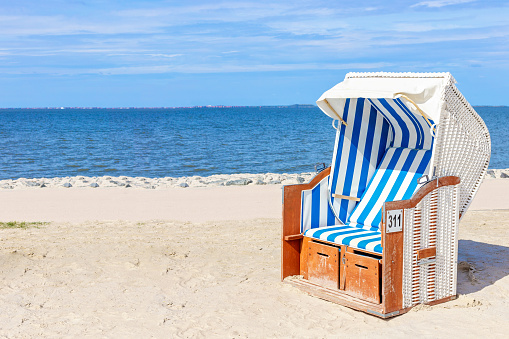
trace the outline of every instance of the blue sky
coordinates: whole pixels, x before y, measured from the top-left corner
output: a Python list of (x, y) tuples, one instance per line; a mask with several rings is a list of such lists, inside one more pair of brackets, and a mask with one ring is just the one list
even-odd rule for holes
[(451, 72), (458, 81), (458, 87), (473, 105), (509, 105), (509, 5), (507, 1), (472, 0), (386, 1), (323, 1), (319, 0), (267, 1), (222, 1), (44, 0), (0, 0), (0, 107), (91, 106), (110, 107), (131, 106), (257, 105), (311, 104), (326, 90), (342, 80), (348, 71), (378, 71)]

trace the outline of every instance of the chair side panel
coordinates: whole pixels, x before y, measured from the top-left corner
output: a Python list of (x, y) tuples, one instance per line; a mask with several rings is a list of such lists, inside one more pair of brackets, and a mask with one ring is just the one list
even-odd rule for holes
[(489, 132), (484, 122), (458, 90), (451, 79), (444, 89), (443, 98), (444, 103), (438, 128), (438, 136), (436, 140), (436, 152), (434, 165), (436, 169), (435, 176), (443, 176), (454, 175), (460, 177), (462, 183), (459, 194), (459, 215), (464, 215), (477, 191), (487, 170), (491, 154), (491, 142)]
[[(438, 188), (427, 195), (413, 208), (404, 209), (404, 235), (403, 258), (403, 308), (411, 307), (423, 303), (429, 303), (456, 295), (457, 247), (458, 211), (458, 200), (459, 185), (451, 185)], [(419, 258), (419, 253), (426, 252), (433, 253), (425, 258)], [(435, 249), (432, 251), (425, 251), (428, 249)]]

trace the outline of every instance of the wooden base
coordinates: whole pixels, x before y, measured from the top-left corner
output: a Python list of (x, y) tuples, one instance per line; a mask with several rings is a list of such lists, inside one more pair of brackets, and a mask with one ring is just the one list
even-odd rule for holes
[[(305, 279), (294, 279), (285, 280), (285, 282), (289, 283), (303, 291), (313, 296), (332, 302), (354, 309), (373, 314), (382, 318), (387, 318), (383, 314), (383, 308), (381, 304), (370, 302), (353, 297), (341, 290), (334, 290), (322, 287)], [(394, 316), (400, 313), (396, 313), (388, 316)]]
[[(344, 292), (345, 291), (328, 289), (301, 278), (293, 278), (291, 279), (285, 279), (284, 282), (288, 283), (313, 296), (344, 306), (376, 316), (383, 319), (391, 318), (406, 313), (411, 310), (414, 306), (384, 314), (383, 304), (373, 303), (353, 297)], [(436, 300), (425, 304), (431, 306), (435, 305), (456, 299), (458, 296), (450, 296), (439, 300)]]

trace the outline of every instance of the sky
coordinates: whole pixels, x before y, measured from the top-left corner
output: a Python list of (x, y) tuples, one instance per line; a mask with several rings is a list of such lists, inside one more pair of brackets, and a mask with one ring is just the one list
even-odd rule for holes
[(216, 105), (271, 105), (314, 104), (323, 92), (342, 81), (347, 72), (451, 72), (458, 82), (458, 87), (472, 105), (509, 105), (509, 1), (471, 0), (388, 1), (384, 0), (352, 1), (293, 0), (289, 1), (224, 1), (44, 0), (0, 0), (0, 107), (146, 107)]

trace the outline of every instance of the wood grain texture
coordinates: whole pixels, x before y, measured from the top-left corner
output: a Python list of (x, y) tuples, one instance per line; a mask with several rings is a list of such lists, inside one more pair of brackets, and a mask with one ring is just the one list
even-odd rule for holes
[(340, 253), (339, 248), (311, 241), (308, 241), (308, 249), (307, 268), (308, 266), (307, 278), (309, 281), (321, 286), (328, 288), (335, 289), (339, 289), (339, 271)]
[[(319, 298), (345, 306), (350, 308), (368, 313), (385, 319), (386, 317), (383, 313), (383, 309), (381, 304), (374, 303), (350, 296), (345, 292), (341, 290), (334, 290), (322, 287), (307, 280), (303, 279), (293, 279), (288, 281), (286, 281), (303, 291), (309, 294)], [(398, 314), (393, 314), (389, 316), (394, 316)]]
[(308, 254), (309, 242), (311, 242), (311, 239), (307, 237), (304, 237), (302, 241), (301, 251), (300, 256), (300, 275), (302, 275), (304, 279), (308, 279)]
[(282, 226), (281, 249), (281, 280), (288, 276), (300, 274), (300, 261), (301, 241), (292, 240), (287, 242), (284, 237), (299, 234), (300, 232), (301, 198), (301, 191), (312, 188), (324, 178), (330, 174), (330, 167), (315, 175), (309, 184), (291, 185), (283, 186)]
[(382, 237), (384, 245), (383, 250), (382, 273), (382, 295), (383, 313), (386, 314), (403, 309), (403, 294), (402, 290), (403, 276), (403, 232), (387, 233), (385, 231), (385, 224), (382, 222)]
[(346, 282), (344, 288), (346, 293), (364, 300), (376, 303), (380, 303), (380, 267), (379, 260), (374, 258), (348, 252), (345, 254), (346, 266), (345, 270)]
[(301, 234), (297, 234), (293, 235), (290, 235), (284, 236), (284, 240), (286, 241), (290, 241), (299, 240), (303, 239), (304, 236)]
[(430, 247), (432, 248), (427, 248), (418, 250), (417, 253), (417, 260), (420, 260), (425, 258), (434, 257), (436, 256), (436, 247)]
[(345, 288), (346, 282), (346, 256), (347, 248), (345, 245), (341, 245), (341, 253), (340, 272), (340, 284), (339, 288), (342, 290), (346, 289)]

